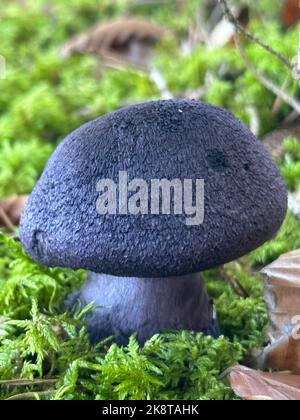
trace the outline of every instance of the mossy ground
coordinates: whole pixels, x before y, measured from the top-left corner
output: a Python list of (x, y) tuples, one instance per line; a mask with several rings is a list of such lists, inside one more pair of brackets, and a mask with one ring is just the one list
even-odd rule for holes
[[(218, 377), (229, 366), (241, 361), (250, 348), (263, 346), (266, 340), (267, 315), (263, 297), (262, 279), (258, 272), (261, 266), (275, 259), (282, 253), (300, 246), (299, 232), (300, 222), (290, 213), (278, 237), (247, 257), (225, 267), (229, 275), (238, 279), (250, 295), (248, 299), (241, 298), (226, 281), (221, 270), (206, 272), (207, 287), (216, 306), (223, 336), (217, 340), (187, 332), (166, 333), (154, 337), (141, 349), (133, 336), (127, 348), (116, 347), (112, 338), (94, 348), (90, 345), (83, 318), (88, 308), (82, 312), (80, 307), (74, 316), (65, 313), (63, 302), (66, 296), (82, 284), (86, 273), (40, 267), (26, 255), (19, 242), (1, 234), (0, 239), (0, 381), (27, 379), (41, 379), (47, 382), (29, 386), (0, 385), (0, 399), (27, 392), (35, 392), (35, 398), (62, 399), (229, 399), (234, 397), (226, 381)], [(261, 134), (268, 132), (289, 114), (290, 110), (285, 104), (277, 116), (270, 113), (275, 96), (265, 89), (244, 66), (235, 49), (229, 46), (213, 52), (202, 44), (187, 56), (181, 52), (178, 40), (187, 34), (189, 26), (194, 24), (199, 1), (190, 0), (180, 12), (176, 1), (159, 7), (134, 5), (132, 1), (80, 0), (27, 0), (25, 8), (19, 1), (2, 0), (0, 7), (0, 54), (6, 59), (7, 67), (6, 79), (0, 80), (0, 198), (17, 193), (30, 193), (52, 151), (64, 136), (84, 122), (129, 103), (159, 98), (160, 94), (148, 73), (132, 68), (99, 70), (99, 60), (90, 56), (77, 56), (65, 61), (58, 54), (58, 48), (73, 35), (85, 30), (94, 24), (126, 13), (142, 15), (172, 28), (178, 38), (168, 38), (158, 48), (156, 62), (174, 95), (179, 96), (206, 83), (209, 71), (209, 86), (203, 100), (228, 108), (249, 124), (248, 106), (255, 106), (261, 118)], [(285, 31), (279, 26), (278, 9), (281, 1), (261, 0), (252, 10), (251, 29), (290, 58), (296, 54), (298, 29)], [(253, 44), (246, 43), (247, 52), (259, 68), (281, 85), (287, 77), (286, 69), (274, 58)], [(299, 161), (300, 147), (292, 139), (286, 145), (287, 152), (281, 166), (290, 188), (296, 190), (300, 179)], [(220, 67), (225, 65), (229, 74), (241, 74), (235, 79), (221, 77)], [(299, 93), (299, 86), (295, 83), (290, 86), (290, 94)], [(55, 378), (55, 384), (46, 381)], [(264, 24), (260, 19), (263, 12)]]

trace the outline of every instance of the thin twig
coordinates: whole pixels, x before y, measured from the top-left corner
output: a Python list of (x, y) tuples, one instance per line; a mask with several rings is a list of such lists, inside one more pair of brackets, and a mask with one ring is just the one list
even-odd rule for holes
[(260, 117), (258, 111), (256, 107), (251, 105), (246, 106), (246, 110), (249, 116), (250, 120), (250, 130), (257, 136), (259, 135), (261, 122), (260, 121)]
[(224, 265), (221, 269), (221, 272), (225, 279), (232, 287), (237, 294), (244, 299), (249, 298), (249, 294), (246, 289), (242, 286), (240, 282), (229, 274)]
[(282, 100), (288, 104), (300, 115), (300, 103), (288, 93), (284, 91), (279, 87), (273, 83), (273, 82), (260, 72), (250, 60), (246, 54), (243, 47), (239, 34), (236, 32), (235, 36), (235, 40), (237, 48), (246, 66), (256, 77), (266, 88), (272, 92), (278, 97), (282, 98)]
[(53, 389), (52, 391), (48, 390), (50, 391), (31, 392), (24, 393), (15, 395), (8, 398), (5, 400), (31, 400), (39, 398), (41, 398), (53, 395), (55, 392)]
[[(278, 96), (277, 96), (272, 108), (272, 115), (275, 116), (279, 113), (282, 106), (284, 102), (282, 98)], [(285, 80), (282, 85), (281, 88), (281, 90), (285, 91), (290, 87), (292, 80), (291, 76), (289, 75)]]
[(150, 72), (149, 75), (151, 79), (158, 89), (160, 93), (162, 99), (171, 99), (174, 97), (170, 90), (169, 89), (167, 82), (164, 78), (162, 74), (157, 68), (153, 68)]
[(290, 69), (288, 70), (294, 70), (292, 63), (284, 56), (280, 53), (276, 51), (270, 46), (266, 44), (257, 37), (248, 31), (241, 25), (237, 19), (233, 14), (230, 9), (227, 3), (227, 0), (219, 0), (220, 4), (223, 6), (224, 12), (224, 13), (232, 24), (234, 25), (238, 32), (242, 34), (246, 37), (254, 42), (276, 57), (280, 61)]
[(6, 380), (0, 381), (0, 385), (5, 386), (11, 386), (15, 387), (30, 386), (43, 385), (45, 386), (50, 385), (54, 385), (57, 383), (58, 379), (43, 379), (33, 380), (22, 379), (18, 380)]

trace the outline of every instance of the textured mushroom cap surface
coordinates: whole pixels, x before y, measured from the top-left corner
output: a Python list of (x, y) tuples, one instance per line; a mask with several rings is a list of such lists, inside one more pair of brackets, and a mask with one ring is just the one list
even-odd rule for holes
[[(20, 236), (26, 250), (36, 261), (49, 266), (65, 266), (75, 268), (84, 268), (94, 272), (126, 276), (156, 277), (182, 275), (214, 267), (235, 259), (249, 252), (273, 237), (281, 225), (287, 210), (287, 191), (283, 180), (274, 162), (254, 135), (228, 111), (193, 100), (172, 100), (143, 103), (122, 109), (86, 124), (68, 136), (59, 146), (50, 159), (43, 174), (30, 198), (22, 219)], [(204, 179), (205, 185), (204, 202), (205, 215), (203, 224), (192, 226), (186, 226), (186, 215), (150, 215), (98, 215), (96, 204), (99, 194), (96, 189), (97, 182), (104, 178), (112, 179), (118, 185), (119, 171), (127, 171), (129, 179), (140, 178), (149, 182), (153, 179)]]

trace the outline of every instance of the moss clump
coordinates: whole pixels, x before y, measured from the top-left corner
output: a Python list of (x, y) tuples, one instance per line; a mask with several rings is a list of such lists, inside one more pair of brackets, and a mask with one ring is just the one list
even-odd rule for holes
[(299, 233), (300, 229), (300, 222), (299, 218), (295, 216), (290, 212), (289, 212), (281, 229), (276, 238), (271, 241), (267, 243), (257, 250), (251, 254), (248, 259), (252, 266), (256, 267), (260, 267), (268, 264), (276, 259), (281, 255), (290, 251), (300, 248), (300, 237)]
[(228, 264), (226, 268), (228, 275), (238, 279), (250, 297), (243, 300), (231, 287), (220, 270), (212, 270), (205, 273), (208, 290), (215, 303), (223, 336), (217, 340), (195, 333), (183, 331), (156, 335), (140, 348), (134, 336), (125, 348), (116, 346), (111, 338), (95, 347), (91, 346), (83, 317), (93, 308), (78, 309), (73, 316), (65, 312), (63, 302), (67, 295), (81, 286), (86, 277), (85, 272), (39, 266), (24, 251), (20, 243), (2, 234), (0, 240), (0, 381), (24, 378), (47, 380), (54, 377), (54, 383), (11, 388), (0, 384), (0, 398), (5, 399), (17, 394), (33, 391), (48, 399), (230, 399), (234, 398), (226, 380), (220, 380), (220, 374), (231, 365), (239, 363), (251, 348), (263, 346), (266, 340), (267, 315), (262, 293), (263, 287), (261, 279), (252, 273), (254, 264), (276, 258), (279, 248), (293, 249), (294, 244), (290, 232), (300, 222), (290, 214), (277, 239), (240, 261)]
[(7, 140), (2, 141), (0, 144), (0, 198), (11, 195), (16, 194), (30, 193), (34, 187), (37, 180), (41, 174), (50, 154), (53, 150), (53, 146), (49, 144), (40, 142), (36, 139), (28, 139), (25, 141), (19, 141), (16, 143), (12, 143)]
[[(20, 378), (31, 379), (42, 379), (57, 378), (48, 391), (46, 398), (65, 399), (147, 399), (228, 399), (234, 397), (225, 380), (220, 380), (219, 375), (228, 367), (239, 362), (249, 349), (264, 339), (263, 331), (266, 321), (261, 295), (261, 283), (256, 279), (243, 273), (243, 283), (252, 295), (249, 299), (243, 300), (237, 296), (219, 275), (217, 270), (208, 273), (207, 283), (211, 294), (215, 299), (223, 332), (228, 336), (216, 340), (202, 335), (183, 331), (156, 335), (141, 348), (133, 335), (128, 346), (123, 348), (113, 344), (113, 338), (108, 338), (106, 343), (101, 343), (96, 347), (91, 347), (83, 319), (91, 307), (76, 311), (75, 316), (65, 313), (63, 303), (66, 296), (81, 285), (85, 278), (85, 272), (39, 266), (25, 253), (20, 243), (2, 234), (0, 238), (1, 261), (0, 259), (0, 380), (8, 380)], [(10, 388), (2, 385), (0, 393), (2, 399), (24, 392), (24, 388)], [(44, 388), (32, 386), (25, 389), (28, 391), (43, 392)], [(229, 270), (242, 270), (238, 264)]]
[(298, 139), (294, 138), (287, 138), (284, 142), (284, 147), (286, 152), (283, 161), (280, 166), (281, 171), (283, 175), (290, 190), (294, 191), (298, 188), (300, 180), (300, 143)]

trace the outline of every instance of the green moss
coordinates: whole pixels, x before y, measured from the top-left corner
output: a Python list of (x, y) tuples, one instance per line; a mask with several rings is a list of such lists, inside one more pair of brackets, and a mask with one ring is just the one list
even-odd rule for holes
[[(59, 141), (74, 129), (89, 120), (127, 104), (161, 97), (148, 72), (131, 68), (117, 69), (107, 68), (95, 56), (75, 56), (67, 60), (60, 58), (59, 48), (74, 35), (87, 30), (96, 23), (125, 15), (139, 15), (172, 29), (174, 34), (157, 46), (156, 64), (174, 96), (182, 96), (191, 91), (204, 87), (202, 99), (227, 108), (249, 124), (249, 104), (256, 109), (260, 117), (262, 134), (277, 126), (291, 111), (285, 104), (276, 117), (270, 112), (276, 96), (265, 89), (246, 68), (233, 45), (212, 51), (203, 42), (186, 55), (180, 47), (181, 41), (198, 23), (199, 11), (202, 1), (192, 0), (185, 3), (174, 1), (143, 5), (126, 0), (52, 0), (26, 0), (26, 6), (12, 0), (2, 0), (0, 6), (0, 53), (7, 61), (7, 77), (0, 81), (0, 198), (19, 193), (29, 193), (38, 179), (47, 160)], [(79, 311), (72, 317), (64, 311), (64, 298), (84, 282), (85, 273), (39, 266), (27, 256), (18, 242), (0, 235), (0, 380), (27, 378), (56, 379), (55, 385), (18, 387), (0, 386), (0, 399), (26, 391), (50, 391), (44, 398), (67, 399), (143, 398), (164, 399), (228, 399), (233, 397), (227, 383), (219, 378), (220, 373), (231, 365), (239, 362), (249, 349), (265, 344), (267, 319), (260, 276), (252, 274), (254, 269), (275, 259), (282, 253), (299, 247), (299, 220), (289, 214), (278, 237), (241, 261), (225, 266), (229, 275), (239, 280), (250, 296), (246, 299), (241, 298), (226, 281), (221, 270), (213, 270), (205, 273), (208, 290), (215, 303), (223, 336), (217, 340), (187, 332), (180, 332), (155, 336), (141, 349), (133, 336), (128, 347), (106, 346), (102, 342), (97, 348), (91, 347), (83, 319), (86, 312)], [(298, 41), (298, 27), (284, 32), (278, 22), (279, 0), (262, 0), (252, 8), (251, 30), (291, 59), (296, 53)], [(289, 73), (281, 63), (251, 42), (245, 41), (246, 52), (259, 69), (281, 86)], [(290, 139), (286, 144), (286, 155), (280, 167), (291, 189), (297, 190), (300, 179), (300, 149), (298, 143)], [(290, 94), (299, 95), (299, 84), (293, 82), (289, 89)]]
[(25, 142), (25, 140), (12, 143), (6, 140), (0, 143), (0, 197), (3, 197), (15, 194), (22, 194), (31, 192), (47, 161), (53, 149), (52, 145), (42, 143), (35, 139), (27, 139)]
[[(133, 336), (127, 347), (123, 348), (113, 344), (108, 349), (102, 342), (95, 348), (91, 346), (83, 319), (92, 306), (81, 312), (79, 310), (73, 315), (64, 312), (63, 302), (66, 296), (81, 285), (86, 273), (56, 268), (49, 269), (38, 265), (25, 253), (20, 243), (1, 234), (0, 241), (1, 260), (0, 267), (0, 380), (23, 378), (29, 379), (54, 377), (58, 379), (48, 398), (63, 399), (81, 398), (86, 399), (226, 399), (234, 397), (227, 383), (219, 378), (220, 374), (230, 366), (239, 362), (248, 349), (260, 340), (265, 322), (265, 315), (261, 309), (260, 288), (254, 279), (244, 274), (244, 283), (253, 296), (245, 301), (236, 296), (224, 281), (216, 278), (217, 272), (211, 272), (208, 280), (209, 290), (215, 298), (222, 330), (227, 336), (217, 340), (198, 334), (183, 331), (158, 335), (147, 342), (144, 347), (140, 347)], [(0, 390), (0, 397), (4, 399), (19, 392), (24, 392), (24, 389), (11, 389), (4, 386)], [(27, 389), (39, 391), (35, 386)], [(109, 344), (113, 343), (113, 338), (108, 339)]]
[(245, 354), (250, 348), (262, 346), (266, 341), (266, 328), (268, 320), (266, 306), (263, 297), (263, 283), (260, 276), (251, 274), (251, 268), (245, 259), (242, 266), (240, 262), (232, 263), (226, 266), (227, 275), (239, 281), (243, 288), (248, 293), (249, 297), (245, 299), (237, 294), (229, 283), (225, 278), (221, 271), (217, 269), (209, 271), (205, 275), (207, 286), (210, 296), (214, 299), (221, 331), (227, 337), (234, 342), (239, 342), (242, 346)]
[(257, 250), (250, 255), (249, 258), (250, 262), (255, 266), (263, 266), (273, 261), (283, 254), (289, 251), (300, 248), (300, 237), (299, 233), (300, 227), (300, 219), (289, 212), (281, 229), (275, 239), (267, 243)]
[(288, 186), (291, 191), (295, 191), (299, 185), (300, 179), (300, 143), (298, 139), (292, 138), (287, 138), (284, 142), (284, 147), (286, 152), (283, 161), (280, 166), (281, 172), (285, 179)]

